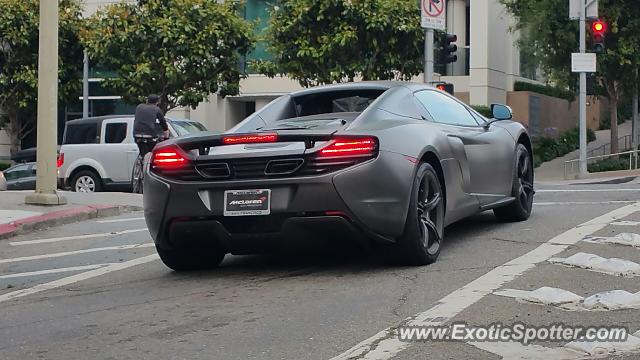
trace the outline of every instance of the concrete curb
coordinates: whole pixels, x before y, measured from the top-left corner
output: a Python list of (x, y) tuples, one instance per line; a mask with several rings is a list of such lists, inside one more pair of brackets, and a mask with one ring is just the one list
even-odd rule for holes
[(0, 225), (0, 239), (3, 239), (47, 228), (81, 221), (94, 218), (114, 216), (130, 212), (142, 210), (142, 207), (134, 206), (90, 205), (92, 206), (82, 206), (74, 208), (50, 212), (45, 214), (29, 217)]

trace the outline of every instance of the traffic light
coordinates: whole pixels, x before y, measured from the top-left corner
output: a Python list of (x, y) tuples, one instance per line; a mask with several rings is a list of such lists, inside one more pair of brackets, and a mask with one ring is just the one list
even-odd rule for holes
[(607, 29), (607, 24), (601, 20), (597, 20), (592, 23), (591, 29), (592, 27), (593, 51), (596, 53), (605, 53), (605, 36)]
[(587, 73), (586, 76), (586, 91), (587, 95), (596, 95), (595, 88), (596, 83), (595, 80), (595, 73)]
[(434, 83), (434, 85), (438, 90), (449, 93), (450, 95), (454, 95), (454, 86), (452, 83), (440, 82), (436, 82), (438, 83)]
[(458, 48), (455, 42), (457, 42), (457, 35), (453, 34), (445, 34), (440, 51), (440, 57), (441, 55), (440, 64), (447, 64), (452, 63), (457, 61), (457, 57), (456, 53)]

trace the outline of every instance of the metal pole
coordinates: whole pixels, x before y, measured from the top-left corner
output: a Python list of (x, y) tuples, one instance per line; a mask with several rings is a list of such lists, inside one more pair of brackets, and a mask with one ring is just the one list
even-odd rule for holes
[(425, 34), (425, 44), (424, 49), (425, 55), (424, 82), (428, 84), (433, 81), (434, 65), (434, 29), (426, 29)]
[(637, 80), (638, 82), (638, 70), (636, 67), (635, 72), (635, 83), (632, 101), (632, 123), (631, 146), (634, 151), (633, 155), (636, 157), (636, 164), (637, 162), (637, 152), (638, 146), (637, 142), (638, 136), (638, 102), (639, 92), (638, 85)]
[[(586, 72), (580, 72), (579, 107), (580, 119), (579, 117), (580, 142), (579, 159), (580, 157), (579, 175), (578, 177), (584, 178), (588, 176), (587, 163), (587, 142), (586, 109)], [(580, 29), (580, 53), (586, 53), (586, 5), (585, 0), (580, 0), (581, 7), (580, 12), (579, 31)]]
[(36, 191), (26, 196), (25, 200), (26, 204), (49, 205), (61, 205), (66, 203), (66, 199), (57, 193), (57, 166), (56, 162), (57, 154), (57, 126), (58, 76), (58, 1), (40, 1), (40, 17), (39, 40), (37, 119), (37, 168)]
[(89, 118), (89, 62), (88, 55), (86, 50), (84, 50), (83, 67), (83, 118)]

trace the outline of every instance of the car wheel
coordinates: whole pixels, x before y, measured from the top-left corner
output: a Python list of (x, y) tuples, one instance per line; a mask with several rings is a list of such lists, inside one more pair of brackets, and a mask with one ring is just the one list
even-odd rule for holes
[(530, 216), (532, 210), (534, 193), (533, 182), (534, 177), (531, 159), (528, 149), (523, 144), (518, 144), (516, 151), (512, 190), (512, 195), (515, 199), (515, 201), (505, 206), (497, 208), (493, 210), (496, 217), (502, 221), (514, 222), (527, 220)]
[(72, 189), (76, 192), (83, 192), (85, 193), (98, 192), (102, 190), (102, 184), (100, 179), (98, 175), (92, 171), (88, 170), (83, 170), (74, 175), (72, 182)]
[(444, 195), (440, 181), (434, 168), (429, 163), (421, 163), (415, 177), (404, 232), (398, 242), (401, 262), (412, 265), (423, 265), (430, 264), (436, 261), (439, 255), (444, 231), (444, 218), (445, 208)]
[(166, 250), (156, 246), (157, 251), (161, 259), (166, 266), (176, 271), (203, 270), (215, 268), (221, 263), (225, 255), (225, 253), (216, 248), (174, 248), (170, 250)]

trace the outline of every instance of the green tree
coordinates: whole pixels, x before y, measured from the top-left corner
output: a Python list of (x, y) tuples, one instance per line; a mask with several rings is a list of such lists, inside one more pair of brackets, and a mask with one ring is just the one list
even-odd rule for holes
[(105, 81), (104, 86), (122, 95), (126, 102), (135, 103), (153, 92), (161, 97), (161, 107), (165, 112), (178, 106), (196, 106), (212, 93), (216, 92), (223, 96), (238, 93), (241, 74), (239, 64), (242, 55), (251, 49), (254, 41), (251, 24), (243, 20), (239, 15), (237, 2), (200, 0), (146, 0), (138, 4), (120, 3), (111, 5), (98, 12), (87, 21), (86, 31), (81, 32), (81, 38), (94, 64), (117, 72), (118, 76)]
[(424, 33), (419, 24), (420, 12), (418, 4), (415, 0), (283, 0), (271, 9), (270, 23), (265, 35), (268, 44), (268, 51), (274, 57), (268, 61), (260, 61), (255, 64), (257, 70), (271, 77), (280, 74), (287, 75), (297, 80), (304, 86), (346, 81), (351, 81), (359, 75), (364, 80), (391, 79), (409, 79), (423, 71), (423, 49)]
[[(0, 109), (3, 113), (0, 124), (9, 134), (12, 154), (20, 149), (21, 140), (36, 130), (37, 86), (38, 36), (39, 22), (39, 0), (0, 0)], [(80, 3), (76, 0), (61, 0), (59, 15), (59, 101), (66, 101), (79, 94), (81, 85), (79, 78), (82, 67), (82, 49), (77, 38), (78, 30), (82, 24)], [(56, 119), (58, 114), (49, 114)]]
[[(527, 53), (532, 53), (550, 79), (559, 84), (575, 89), (577, 77), (570, 71), (571, 53), (578, 51), (579, 22), (568, 18), (569, 2), (565, 0), (500, 0), (516, 18), (516, 28), (526, 33), (527, 44), (521, 44), (527, 48)], [(618, 133), (617, 129), (618, 105), (623, 97), (631, 94), (633, 86), (639, 81), (636, 73), (640, 59), (640, 8), (635, 0), (599, 0), (599, 16), (610, 25), (606, 37), (606, 53), (598, 55), (598, 72), (596, 78), (598, 87), (609, 100), (610, 104), (611, 132), (611, 153), (618, 152)]]

